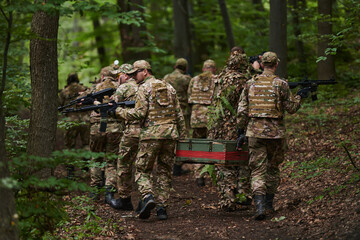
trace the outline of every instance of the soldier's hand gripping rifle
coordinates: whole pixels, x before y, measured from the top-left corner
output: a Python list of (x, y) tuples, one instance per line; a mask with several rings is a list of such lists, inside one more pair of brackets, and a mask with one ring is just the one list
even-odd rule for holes
[(93, 104), (95, 100), (102, 102), (104, 97), (106, 96), (110, 96), (117, 90), (113, 88), (108, 88), (97, 92), (96, 92), (85, 95), (87, 96), (80, 97), (76, 99), (71, 101), (69, 104), (59, 107), (58, 106), (58, 111), (62, 111), (62, 110), (71, 106), (75, 104), (88, 105), (89, 105)]
[(332, 78), (329, 80), (308, 80), (306, 77), (305, 80), (300, 82), (288, 82), (290, 89), (293, 89), (300, 85), (301, 89), (296, 93), (302, 97), (307, 97), (309, 92), (311, 92), (312, 101), (318, 100), (317, 99), (317, 95), (316, 93), (318, 85), (330, 85), (337, 84), (337, 83), (334, 78)]
[(100, 132), (106, 132), (107, 122), (108, 111), (113, 111), (118, 107), (135, 107), (135, 101), (129, 101), (119, 102), (111, 101), (113, 102), (103, 104), (95, 105), (85, 106), (81, 108), (69, 108), (63, 111), (62, 112), (62, 113), (83, 112), (97, 110), (99, 110), (101, 119), (100, 122)]

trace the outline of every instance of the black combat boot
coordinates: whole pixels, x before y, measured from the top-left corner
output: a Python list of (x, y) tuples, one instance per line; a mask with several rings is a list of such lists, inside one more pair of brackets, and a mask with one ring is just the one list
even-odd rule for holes
[(254, 216), (256, 220), (261, 220), (265, 219), (265, 195), (255, 195), (254, 198), (255, 207), (256, 209), (255, 214)]
[(162, 207), (158, 207), (157, 210), (157, 216), (159, 220), (166, 220), (168, 218), (166, 210), (166, 208)]
[(139, 218), (144, 219), (145, 219), (149, 218), (151, 214), (151, 210), (155, 208), (155, 203), (154, 198), (152, 194), (147, 194), (149, 195), (146, 195), (141, 205), (141, 209), (139, 213)]
[(275, 211), (273, 205), (274, 194), (266, 193), (265, 205), (265, 209), (269, 212), (273, 212)]
[(126, 198), (112, 199), (110, 202), (110, 206), (115, 209), (122, 210), (133, 210), (133, 207), (131, 201), (131, 197)]
[(114, 187), (110, 186), (106, 186), (105, 199), (105, 203), (111, 204), (111, 201), (114, 200), (114, 195), (115, 191)]
[(196, 178), (196, 182), (197, 186), (201, 187), (205, 186), (205, 181), (204, 177), (199, 177), (201, 178)]
[(175, 164), (174, 163), (173, 170), (173, 175), (176, 176), (181, 176), (182, 174), (182, 168), (181, 167), (183, 166)]

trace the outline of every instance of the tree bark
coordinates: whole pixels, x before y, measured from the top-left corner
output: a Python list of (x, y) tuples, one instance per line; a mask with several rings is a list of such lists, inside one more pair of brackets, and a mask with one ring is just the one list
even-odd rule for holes
[[(5, 145), (6, 134), (5, 125), (5, 118), (2, 99), (6, 84), (7, 58), (10, 44), (11, 36), (11, 32), (13, 20), (13, 14), (11, 10), (8, 16), (2, 11), (3, 15), (7, 22), (7, 32), (5, 44), (4, 49), (3, 59), (2, 74), (2, 79), (0, 89), (0, 200), (1, 203), (0, 208), (0, 235), (2, 239), (14, 240), (19, 238), (18, 234), (17, 223), (14, 194), (12, 190), (1, 184), (1, 180), (9, 177), (10, 175), (8, 166), (8, 162)], [(7, 0), (7, 5), (9, 5), (11, 1)]]
[[(323, 80), (330, 79), (331, 77), (335, 77), (335, 69), (334, 56), (325, 54), (326, 49), (329, 48), (329, 42), (330, 44), (329, 36), (332, 32), (332, 23), (327, 20), (320, 19), (318, 22), (318, 36), (319, 34), (318, 43), (318, 49), (317, 53), (318, 57), (322, 56), (326, 56), (327, 58), (325, 61), (321, 61), (317, 63), (317, 69), (318, 79)], [(318, 13), (322, 15), (327, 15), (331, 17), (332, 13), (332, 0), (318, 0)]]
[[(129, 25), (120, 23), (119, 26), (122, 50), (122, 56), (123, 62), (130, 63), (136, 60), (143, 59), (147, 59), (151, 56), (149, 51), (135, 51), (130, 48), (142, 48), (146, 46), (145, 42), (147, 38), (146, 35), (146, 27), (144, 23), (140, 27), (133, 25), (135, 24)], [(144, 9), (137, 6), (143, 6), (143, 0), (117, 0), (117, 3), (120, 8), (120, 12), (137, 11), (144, 13)]]
[(184, 58), (188, 60), (189, 66), (190, 72), (192, 68), (192, 53), (191, 42), (190, 29), (188, 9), (188, 5), (187, 0), (173, 0), (173, 9), (174, 31), (174, 54), (176, 58)]
[[(106, 51), (104, 45), (104, 41), (102, 35), (97, 33), (96, 35), (95, 33), (95, 38), (96, 46), (100, 62), (101, 66), (104, 67), (108, 65), (106, 54)], [(92, 20), (94, 31), (95, 32), (99, 32), (101, 25), (98, 17), (94, 17)]]
[(229, 47), (229, 50), (235, 46), (235, 42), (233, 33), (230, 19), (228, 13), (228, 12), (225, 0), (218, 0), (220, 7), (221, 12), (224, 24), (226, 34)]
[(286, 1), (282, 0), (270, 0), (270, 32), (269, 45), (270, 51), (276, 52), (281, 61), (278, 66), (276, 72), (279, 76), (283, 78), (287, 78), (287, 28), (286, 30), (287, 24), (287, 8)]
[(306, 2), (304, 1), (306, 0), (289, 0), (289, 4), (292, 8), (292, 20), (295, 38), (295, 42), (297, 53), (297, 57), (299, 61), (300, 67), (300, 68), (304, 76), (308, 76), (307, 69), (306, 56), (303, 41), (299, 39), (299, 35), (300, 36), (302, 32), (301, 33), (299, 14), (305, 7)]
[(55, 140), (57, 125), (57, 111), (58, 73), (57, 42), (59, 19), (59, 13), (46, 13), (42, 11), (38, 11), (32, 16), (31, 31), (35, 36), (30, 42), (30, 59), (31, 89), (31, 113), (29, 131), (29, 136), (27, 148), (27, 154), (32, 155), (46, 157), (50, 156), (55, 147)]

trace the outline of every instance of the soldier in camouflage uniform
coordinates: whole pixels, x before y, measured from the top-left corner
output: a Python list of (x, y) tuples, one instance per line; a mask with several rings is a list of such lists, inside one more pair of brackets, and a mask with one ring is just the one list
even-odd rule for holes
[(264, 71), (261, 75), (256, 75), (250, 80), (246, 84), (240, 98), (241, 99), (238, 108), (238, 121), (240, 129), (246, 129), (246, 135), (248, 138), (248, 143), (250, 156), (249, 165), (251, 172), (251, 184), (256, 210), (254, 219), (261, 220), (265, 218), (265, 209), (273, 212), (273, 199), (280, 182), (279, 164), (283, 163), (286, 146), (284, 117), (285, 111), (291, 114), (295, 113), (300, 107), (302, 97), (307, 97), (308, 92), (299, 91), (295, 97), (291, 94), (288, 83), (274, 74), (279, 62), (277, 55), (273, 52), (265, 52), (262, 58), (262, 63), (264, 67)]
[[(99, 113), (95, 111), (93, 111), (90, 116), (91, 127), (90, 130), (90, 150), (94, 152), (102, 152), (118, 154), (119, 148), (119, 144), (121, 139), (123, 128), (123, 121), (108, 116), (106, 132), (100, 132), (100, 127), (102, 120)], [(111, 160), (97, 159), (98, 162), (106, 161), (105, 174), (105, 185), (106, 187), (105, 202), (109, 204), (113, 198), (116, 187), (117, 180), (116, 177), (116, 159)], [(110, 72), (113, 70), (109, 67), (106, 67), (101, 70), (101, 82), (96, 85), (94, 91), (97, 92), (109, 88), (117, 89), (118, 85), (116, 81), (117, 76)], [(92, 167), (90, 170), (90, 174), (91, 180), (90, 185), (94, 187), (102, 187), (104, 178), (103, 176), (102, 169), (98, 167)], [(103, 100), (104, 103), (111, 101), (106, 95)], [(93, 104), (100, 104), (96, 100)]]
[[(157, 215), (160, 220), (167, 219), (166, 206), (169, 198), (172, 181), (172, 172), (175, 156), (176, 139), (185, 138), (185, 122), (175, 90), (171, 85), (163, 81), (155, 79), (152, 75), (151, 67), (149, 63), (144, 60), (138, 60), (133, 65), (134, 69), (128, 73), (133, 73), (136, 81), (140, 84), (136, 100), (136, 104), (134, 109), (127, 109), (117, 108), (116, 112), (116, 116), (126, 120), (137, 120), (141, 122), (140, 142), (135, 164), (136, 169), (135, 178), (141, 197), (138, 207), (139, 217), (143, 219), (149, 218), (152, 210), (157, 204)], [(157, 171), (155, 184), (152, 172), (156, 160)], [(156, 205), (154, 197), (156, 197)]]
[[(82, 148), (86, 148), (89, 144), (89, 140), (90, 126), (88, 122), (89, 118), (88, 113), (66, 113), (66, 119), (76, 124), (72, 126), (66, 130), (64, 138), (64, 144), (67, 149), (74, 149), (76, 144), (77, 137), (80, 135), (81, 140)], [(62, 106), (69, 104), (73, 100), (79, 97), (81, 93), (87, 90), (88, 88), (79, 83), (78, 75), (75, 73), (73, 73), (68, 76), (67, 80), (67, 84), (64, 89), (63, 88), (59, 94), (59, 104)], [(73, 177), (74, 166), (68, 166), (69, 174), (68, 172), (68, 177)]]
[[(183, 58), (179, 58), (176, 62), (174, 68), (176, 69), (172, 73), (165, 75), (163, 80), (172, 85), (176, 91), (177, 96), (179, 100), (180, 104), (185, 120), (187, 132), (188, 133), (190, 126), (190, 111), (188, 101), (188, 88), (191, 78), (190, 76), (186, 74), (187, 70), (188, 64), (187, 60)], [(180, 175), (184, 172), (181, 168), (182, 164), (178, 163), (174, 163), (174, 169), (173, 173), (176, 177)]]
[[(122, 136), (119, 148), (119, 157), (117, 161), (117, 190), (120, 198), (111, 200), (110, 206), (116, 209), (127, 210), (134, 210), (131, 201), (133, 166), (135, 161), (138, 148), (140, 131), (140, 124), (139, 120), (125, 121), (125, 129)], [(135, 80), (127, 75), (127, 72), (133, 69), (132, 64), (124, 64), (119, 67), (120, 72), (119, 79), (121, 85), (117, 89), (113, 96), (116, 102), (129, 101), (135, 101), (138, 89), (138, 85)]]
[[(204, 72), (191, 79), (188, 90), (188, 95), (189, 97), (188, 102), (191, 106), (191, 115), (190, 124), (193, 131), (192, 134), (192, 138), (207, 138), (208, 108), (211, 104), (215, 88), (216, 74), (215, 76), (216, 69), (216, 65), (214, 61), (209, 59), (204, 62), (202, 71)], [(198, 186), (204, 186), (205, 184), (204, 177), (200, 175), (203, 164), (195, 164), (194, 167), (196, 182)]]
[[(236, 112), (228, 110), (231, 108), (236, 109), (238, 104), (241, 92), (246, 82), (250, 77), (248, 57), (240, 47), (236, 48), (233, 48), (227, 61), (226, 67), (222, 70), (218, 76), (218, 88), (212, 104), (212, 109), (219, 111), (223, 108), (222, 113), (216, 113), (213, 110), (210, 115), (212, 124), (211, 128), (209, 130), (209, 139), (236, 140), (237, 135), (234, 131), (236, 128)], [(226, 211), (233, 211), (237, 209), (239, 205), (251, 205), (250, 171), (248, 165), (248, 161), (243, 161), (241, 165), (237, 166), (221, 165), (216, 165), (217, 188), (220, 196), (219, 206)], [(226, 99), (228, 105), (225, 106), (224, 99)]]

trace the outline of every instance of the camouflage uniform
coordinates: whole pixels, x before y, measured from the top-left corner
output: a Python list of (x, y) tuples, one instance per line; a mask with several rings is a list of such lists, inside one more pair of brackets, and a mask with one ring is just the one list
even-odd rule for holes
[[(132, 188), (132, 170), (136, 155), (138, 150), (140, 130), (140, 124), (139, 120), (134, 120), (130, 121), (125, 121), (125, 129), (120, 143), (119, 150), (119, 157), (117, 161), (117, 187), (120, 198), (127, 198), (131, 196)], [(120, 85), (117, 89), (114, 95), (116, 102), (127, 101), (135, 101), (138, 89), (138, 85), (134, 79), (128, 79), (125, 83)]]
[[(91, 117), (90, 121), (91, 123), (90, 134), (90, 147), (91, 151), (96, 152), (102, 152), (118, 154), (119, 149), (119, 145), (122, 134), (123, 128), (123, 121), (109, 117), (108, 117), (107, 121), (107, 125), (106, 132), (100, 132), (101, 119), (99, 113), (94, 111), (91, 113)], [(116, 160), (108, 160), (105, 169), (105, 186), (111, 186), (116, 188)], [(114, 80), (114, 76), (111, 75), (109, 67), (102, 70), (104, 78), (102, 82), (96, 85), (95, 90), (96, 92), (108, 88), (117, 88), (117, 84)], [(101, 168), (90, 168), (91, 179), (90, 186), (101, 186), (103, 181), (102, 172)], [(106, 96), (103, 101), (104, 103), (109, 101), (109, 98)], [(104, 161), (101, 159), (97, 159), (97, 161)]]
[[(71, 149), (75, 148), (77, 137), (80, 134), (81, 142), (83, 147), (89, 145), (89, 131), (90, 127), (88, 123), (89, 118), (87, 113), (66, 113), (66, 119), (72, 122), (77, 123), (75, 125), (66, 130), (64, 138), (64, 144), (67, 149)], [(67, 105), (73, 100), (81, 96), (78, 94), (87, 90), (86, 87), (79, 83), (74, 82), (62, 89), (59, 95), (59, 102), (61, 106)]]
[[(211, 104), (215, 88), (216, 75), (209, 71), (205, 71), (197, 76), (191, 79), (188, 90), (188, 97), (189, 95), (188, 103), (191, 104), (191, 114), (190, 125), (193, 130), (192, 134), (192, 138), (207, 138), (208, 108)], [(201, 178), (201, 173), (202, 164), (194, 164), (195, 179)], [(212, 60), (208, 60), (204, 62), (203, 69), (211, 67), (215, 68), (215, 62)]]
[[(279, 78), (272, 71), (265, 69), (263, 73), (255, 76), (247, 82), (240, 98), (241, 100), (238, 107), (238, 119), (239, 127), (243, 129), (247, 127), (246, 132), (248, 139), (249, 152), (250, 154), (249, 166), (251, 170), (251, 185), (253, 194), (259, 196), (267, 194), (274, 194), (279, 186), (280, 180), (279, 164), (283, 163), (284, 157), (284, 153), (286, 148), (285, 133), (286, 130), (284, 120), (285, 111), (291, 114), (295, 113), (300, 107), (301, 97), (297, 95), (294, 98), (290, 90), (287, 81)], [(263, 54), (262, 63), (275, 63), (278, 59), (275, 53), (269, 52)]]
[[(156, 79), (152, 76), (147, 76), (139, 88), (134, 109), (127, 109), (117, 108), (116, 115), (121, 118), (128, 120), (137, 120), (141, 121), (141, 127), (139, 149), (136, 159), (135, 166), (136, 167), (135, 178), (142, 200), (149, 194), (154, 195), (158, 206), (165, 207), (169, 198), (172, 178), (172, 170), (174, 162), (176, 141), (179, 137), (185, 138), (185, 122), (175, 90), (171, 85)], [(134, 62), (134, 72), (140, 69), (151, 69), (150, 64), (143, 60)], [(154, 183), (152, 172), (156, 160), (157, 166), (156, 183)]]
[[(237, 136), (236, 131), (236, 114), (234, 114), (229, 110), (229, 106), (223, 107), (219, 105), (224, 105), (224, 99), (226, 99), (233, 109), (236, 109), (243, 88), (246, 82), (250, 77), (248, 57), (244, 54), (237, 52), (232, 52), (227, 61), (227, 66), (222, 70), (218, 76), (219, 84), (212, 106), (212, 108), (216, 110), (223, 109), (223, 113), (218, 116), (212, 111), (210, 115), (213, 124), (209, 131), (209, 138), (213, 139), (236, 140)], [(247, 161), (243, 165), (239, 166), (216, 165), (217, 187), (220, 198), (219, 204), (221, 208), (228, 210), (235, 210), (239, 204), (247, 204), (251, 201), (250, 172)]]

